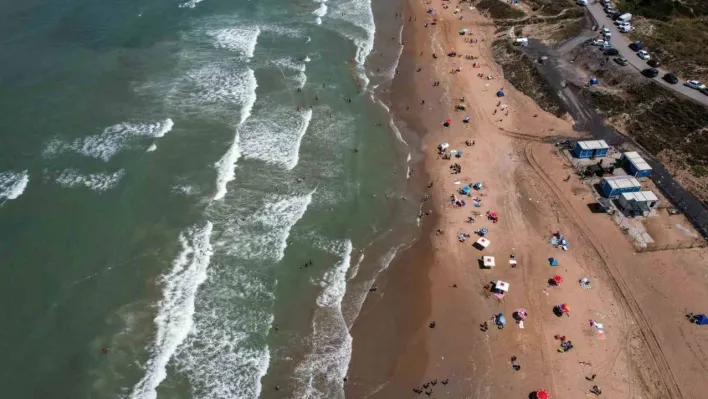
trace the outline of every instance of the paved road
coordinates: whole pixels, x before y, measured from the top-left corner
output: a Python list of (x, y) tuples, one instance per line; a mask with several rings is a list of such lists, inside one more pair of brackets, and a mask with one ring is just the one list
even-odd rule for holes
[[(601, 27), (604, 26), (610, 30), (611, 34), (610, 44), (617, 49), (622, 57), (626, 58), (631, 63), (626, 67), (632, 66), (639, 71), (649, 68), (645, 61), (638, 57), (628, 46), (631, 41), (623, 34), (619, 30), (612, 20), (605, 14), (601, 3), (596, 4), (590, 4), (587, 6), (588, 10)], [(679, 77), (680, 81), (674, 85), (665, 82), (661, 77), (668, 71), (658, 67), (659, 73), (658, 77), (653, 79), (656, 83), (682, 94), (687, 97), (708, 106), (708, 97), (697, 90), (683, 86), (683, 82), (693, 77)], [(647, 51), (651, 54), (651, 49), (648, 47)]]

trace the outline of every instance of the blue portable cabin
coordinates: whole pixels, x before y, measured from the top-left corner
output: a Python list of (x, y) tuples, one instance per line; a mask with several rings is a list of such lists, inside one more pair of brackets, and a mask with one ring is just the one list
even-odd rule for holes
[(603, 195), (608, 198), (614, 198), (620, 196), (622, 193), (637, 192), (641, 191), (641, 185), (635, 177), (624, 175), (626, 176), (612, 176), (603, 178), (601, 187)]
[(609, 150), (609, 146), (607, 144), (604, 140), (592, 140), (588, 141), (580, 141), (576, 142), (573, 152), (576, 158), (591, 158), (602, 157), (606, 156)]
[(622, 161), (628, 174), (632, 175), (636, 178), (648, 177), (652, 172), (652, 167), (636, 152), (625, 152), (622, 156)]

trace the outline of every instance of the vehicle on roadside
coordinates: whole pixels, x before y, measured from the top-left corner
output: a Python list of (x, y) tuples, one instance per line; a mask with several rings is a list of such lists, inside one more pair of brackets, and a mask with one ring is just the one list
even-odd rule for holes
[(576, 3), (577, 5), (582, 6), (587, 6), (588, 4), (588, 0), (577, 0)]
[(679, 80), (678, 79), (674, 74), (670, 73), (667, 73), (661, 78), (665, 81), (671, 84), (677, 84)]
[(611, 37), (611, 33), (609, 29), (607, 28), (603, 28), (600, 33), (604, 36), (607, 37)]
[(638, 57), (646, 61), (650, 59), (651, 58), (648, 52), (644, 50), (641, 50), (637, 52)]
[(657, 69), (653, 68), (649, 68), (645, 69), (641, 72), (644, 76), (649, 78), (653, 78), (657, 77), (659, 73)]
[(651, 59), (646, 63), (650, 66), (654, 68), (656, 68), (660, 67), (660, 62), (656, 59)]
[(630, 23), (631, 22), (623, 21), (619, 18), (616, 20), (614, 20), (614, 25), (621, 26), (625, 25), (629, 25)]
[(605, 14), (609, 16), (610, 16), (615, 13), (618, 13), (617, 10), (610, 6), (605, 6), (604, 9)]
[(609, 44), (610, 43), (605, 40), (600, 39), (596, 39), (591, 42), (591, 45), (596, 46), (608, 46)]
[(632, 14), (629, 13), (625, 13), (618, 17), (618, 20), (624, 22), (629, 22), (632, 18)]
[(708, 96), (708, 88), (706, 89), (704, 89), (700, 90), (701, 93), (707, 96)]
[(600, 49), (602, 51), (607, 51), (615, 48), (613, 46), (608, 44), (608, 45), (601, 46)]
[(626, 22), (622, 22), (622, 23), (617, 24), (619, 29), (627, 29), (632, 27), (630, 23)]
[(630, 62), (626, 59), (622, 57), (616, 57), (612, 59), (614, 60), (613, 61), (621, 66), (627, 66), (629, 63)]
[(629, 45), (629, 48), (634, 51), (637, 51), (642, 50), (643, 47), (641, 43), (642, 42), (636, 41)]
[(619, 55), (619, 51), (616, 49), (614, 47), (603, 52), (604, 55), (609, 56), (614, 56)]
[(628, 26), (624, 27), (620, 27), (619, 29), (621, 33), (630, 33), (634, 31), (636, 29), (632, 26)]
[(684, 86), (686, 86), (690, 88), (698, 90), (702, 90), (706, 89), (706, 86), (699, 81), (695, 80), (689, 80), (684, 83)]

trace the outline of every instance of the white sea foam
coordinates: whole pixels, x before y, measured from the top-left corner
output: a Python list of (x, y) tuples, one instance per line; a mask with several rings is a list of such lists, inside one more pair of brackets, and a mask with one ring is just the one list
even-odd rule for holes
[(352, 243), (348, 239), (338, 244), (340, 261), (331, 269), (326, 272), (319, 284), (322, 290), (316, 301), (319, 307), (315, 312), (312, 323), (311, 353), (305, 356), (304, 360), (295, 368), (295, 377), (303, 383), (295, 389), (295, 397), (309, 398), (313, 399), (343, 397), (343, 380), (347, 373), (349, 362), (351, 358), (352, 340), (342, 312), (342, 303), (346, 290), (346, 275), (351, 263)]
[(235, 169), (237, 160), (240, 158), (239, 141), (239, 136), (237, 132), (232, 143), (227, 151), (224, 155), (215, 165), (217, 170), (216, 189), (217, 190), (213, 198), (215, 200), (223, 199), (227, 192), (227, 184), (235, 179)]
[(177, 7), (181, 8), (195, 8), (197, 4), (202, 2), (204, 0), (189, 0), (189, 1), (182, 3)]
[[(237, 162), (241, 155), (240, 146), (240, 137), (238, 131), (239, 127), (237, 127), (235, 136), (228, 150), (215, 165), (217, 170), (216, 191), (213, 200), (221, 200), (227, 194), (227, 184), (235, 179), (235, 170)], [(244, 76), (244, 83), (242, 87), (246, 94), (240, 96), (241, 106), (239, 126), (243, 125), (249, 118), (256, 100), (257, 81), (253, 70), (249, 69)]]
[(255, 259), (275, 261), (281, 260), (284, 256), (290, 231), (297, 221), (301, 219), (312, 201), (313, 191), (308, 194), (288, 197), (284, 196), (270, 196), (262, 207), (245, 218), (233, 220), (226, 229), (219, 244), (227, 248), (228, 253), (243, 259)]
[(179, 193), (183, 195), (188, 196), (199, 194), (200, 192), (199, 188), (198, 188), (194, 186), (185, 184), (186, 185), (177, 185), (172, 188), (172, 192)]
[(226, 256), (221, 262), (220, 248), (215, 245), (214, 265), (210, 268), (207, 281), (200, 289), (195, 303), (194, 327), (182, 346), (178, 348), (174, 358), (178, 370), (188, 377), (191, 387), (190, 397), (194, 399), (245, 399), (258, 398), (262, 389), (260, 380), (266, 374), (270, 361), (270, 351), (264, 340), (274, 316), (267, 310), (274, 299), (273, 295), (274, 287), (263, 283), (263, 276), (258, 275), (260, 269), (239, 267)]
[(28, 185), (29, 179), (28, 171), (26, 169), (25, 171), (19, 172), (10, 171), (0, 172), (0, 201), (12, 200), (18, 198), (24, 191)]
[(107, 161), (116, 154), (129, 146), (132, 141), (142, 137), (157, 138), (163, 137), (172, 130), (174, 123), (170, 118), (163, 121), (151, 123), (121, 123), (105, 128), (101, 134), (94, 135), (78, 138), (71, 142), (63, 141), (55, 138), (45, 145), (43, 154), (48, 157), (54, 156), (61, 153), (69, 151), (77, 153), (87, 157), (95, 158)]
[(327, 8), (326, 4), (326, 0), (320, 0), (315, 2), (320, 3), (319, 7), (312, 13), (316, 16), (316, 23), (319, 25), (323, 24), (322, 23), (322, 17), (324, 17), (327, 13), (328, 8)]
[[(306, 70), (306, 62), (309, 62), (309, 56), (305, 60), (301, 61), (297, 61), (292, 58), (285, 58), (274, 60), (273, 62), (280, 71), (284, 78), (293, 80), (297, 83), (297, 87), (303, 88), (305, 84), (307, 79)], [(297, 73), (294, 75), (290, 75), (286, 74), (286, 71), (293, 71)]]
[(251, 118), (243, 127), (241, 135), (241, 148), (245, 158), (256, 159), (282, 166), (290, 171), (298, 164), (301, 141), (307, 130), (313, 115), (312, 109), (298, 110), (274, 106), (266, 110), (267, 114), (257, 118)]
[(223, 48), (233, 51), (246, 58), (251, 59), (254, 55), (258, 37), (261, 33), (259, 26), (240, 26), (235, 28), (228, 28), (208, 31), (207, 34), (215, 39), (214, 45), (218, 48)]
[(157, 149), (157, 145), (154, 143), (152, 143), (146, 150), (146, 152), (153, 152)]
[(407, 146), (408, 146), (408, 144), (403, 138), (400, 131), (395, 124), (393, 120), (394, 119), (389, 119), (389, 125), (392, 130), (393, 131), (395, 136), (399, 141)]
[(172, 268), (161, 280), (163, 287), (163, 298), (158, 305), (158, 313), (155, 319), (157, 329), (154, 342), (150, 350), (150, 357), (145, 367), (145, 376), (134, 386), (130, 399), (155, 399), (157, 395), (156, 389), (167, 376), (166, 367), (173, 355), (188, 336), (192, 327), (195, 308), (195, 300), (199, 287), (207, 278), (207, 271), (213, 251), (210, 242), (213, 227), (212, 223), (207, 221), (204, 227), (193, 227), (180, 235), (181, 251), (178, 257), (173, 261)]
[(362, 88), (365, 90), (369, 82), (364, 66), (367, 58), (373, 49), (375, 30), (374, 18), (370, 0), (356, 0), (349, 2), (345, 2), (338, 5), (333, 15), (350, 23), (360, 30), (363, 30), (363, 34), (359, 32), (355, 33), (342, 30), (341, 32), (344, 36), (353, 41), (357, 48), (355, 59), (357, 66), (357, 72), (362, 82)]
[(84, 187), (97, 192), (104, 192), (115, 187), (125, 175), (125, 170), (121, 169), (115, 172), (111, 173), (104, 172), (100, 173), (81, 174), (81, 173), (73, 169), (66, 169), (57, 176), (55, 177), (54, 181), (62, 186), (67, 188)]

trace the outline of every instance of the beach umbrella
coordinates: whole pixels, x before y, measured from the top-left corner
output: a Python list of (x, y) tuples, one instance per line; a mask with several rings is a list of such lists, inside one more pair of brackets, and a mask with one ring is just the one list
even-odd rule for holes
[(503, 91), (502, 92), (501, 90), (497, 92), (497, 97), (504, 97), (504, 95), (505, 95)]
[(446, 127), (450, 125), (452, 122), (452, 120), (450, 119), (446, 119), (443, 125)]
[(496, 321), (498, 325), (504, 325), (506, 324), (506, 320), (505, 316), (501, 313), (498, 313), (496, 317)]
[(519, 319), (524, 320), (528, 317), (528, 313), (526, 309), (522, 308), (520, 308), (516, 310), (516, 315), (517, 315)]
[(568, 313), (570, 312), (570, 308), (569, 305), (564, 303), (560, 305), (560, 309), (561, 309), (563, 313)]
[(562, 283), (563, 279), (562, 276), (558, 275), (556, 275), (553, 277), (553, 281), (554, 280), (556, 284), (558, 284)]
[(548, 393), (545, 389), (541, 389), (537, 391), (536, 392), (536, 398), (539, 399), (550, 399), (550, 395)]

